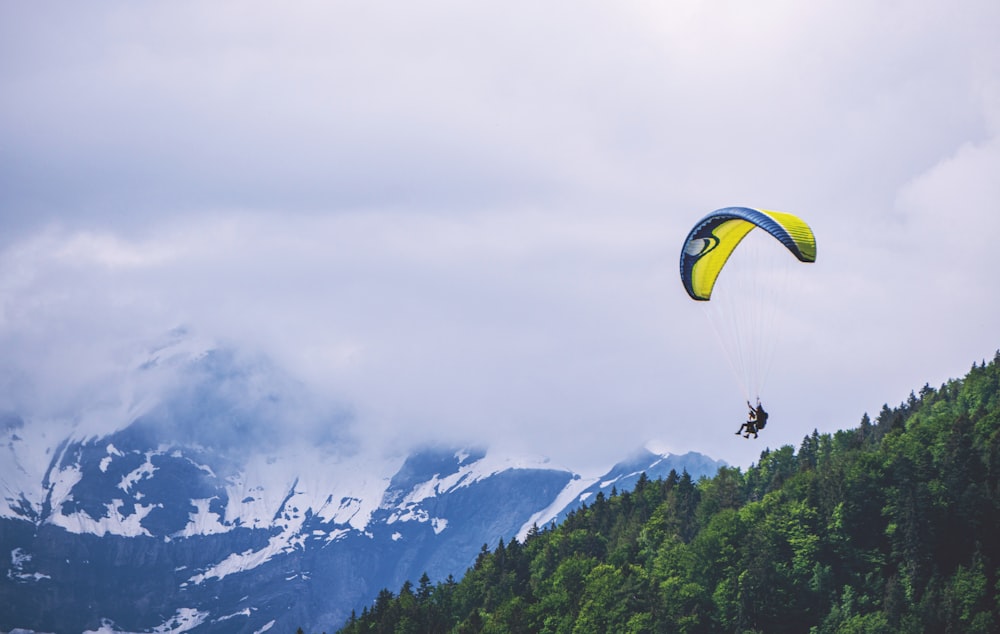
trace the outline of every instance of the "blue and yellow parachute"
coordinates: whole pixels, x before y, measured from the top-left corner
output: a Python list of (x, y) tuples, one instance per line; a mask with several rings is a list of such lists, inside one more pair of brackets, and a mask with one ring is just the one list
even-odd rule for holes
[(745, 207), (727, 207), (712, 212), (699, 221), (687, 236), (682, 249), (680, 259), (680, 276), (686, 290), (692, 299), (700, 301), (710, 300), (716, 280), (735, 249), (751, 230), (759, 227), (779, 241), (801, 262), (814, 262), (816, 257), (816, 242), (812, 231), (805, 221), (793, 214)]
[(788, 306), (786, 300), (794, 301), (794, 295), (787, 295), (789, 275), (798, 262), (814, 262), (816, 257), (816, 240), (808, 224), (799, 217), (787, 213), (742, 207), (727, 207), (708, 214), (695, 225), (683, 243), (680, 258), (680, 276), (685, 290), (702, 308), (748, 400), (762, 395), (782, 334), (782, 322), (779, 318)]

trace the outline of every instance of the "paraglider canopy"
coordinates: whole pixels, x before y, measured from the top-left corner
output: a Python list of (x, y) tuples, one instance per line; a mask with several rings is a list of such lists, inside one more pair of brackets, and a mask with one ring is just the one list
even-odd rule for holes
[(774, 237), (802, 262), (814, 262), (816, 257), (816, 245), (815, 238), (809, 226), (797, 216), (786, 213), (742, 207), (728, 207), (714, 211), (701, 220), (691, 231), (685, 240), (680, 259), (680, 274), (686, 290), (693, 300), (709, 301), (717, 278), (734, 250), (751, 230), (758, 227)]
[(680, 257), (680, 277), (687, 294), (701, 306), (747, 398), (759, 397), (767, 377), (778, 339), (777, 316), (785, 305), (788, 272), (800, 262), (814, 262), (816, 258), (816, 242), (813, 232), (805, 221), (793, 214), (746, 207), (726, 207), (712, 212), (696, 223), (682, 245)]

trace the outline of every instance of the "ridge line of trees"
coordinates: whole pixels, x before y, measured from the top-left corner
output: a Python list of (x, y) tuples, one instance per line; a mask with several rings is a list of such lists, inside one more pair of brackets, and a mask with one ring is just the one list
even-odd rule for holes
[(866, 413), (856, 429), (805, 436), (797, 451), (790, 445), (762, 452), (759, 462), (747, 469), (723, 468), (713, 477), (694, 482), (686, 472), (655, 481), (642, 476), (633, 490), (599, 495), (557, 525), (533, 528), (523, 542), (501, 540), (492, 551), (485, 545), (464, 578), (432, 583), (425, 573), (414, 586), (409, 580), (395, 594), (387, 589), (339, 630), (344, 634), (499, 633), (808, 632), (812, 633), (953, 632), (1000, 632), (1000, 350), (990, 363), (974, 364), (967, 376), (934, 389), (927, 385), (895, 408), (884, 406), (873, 422)]

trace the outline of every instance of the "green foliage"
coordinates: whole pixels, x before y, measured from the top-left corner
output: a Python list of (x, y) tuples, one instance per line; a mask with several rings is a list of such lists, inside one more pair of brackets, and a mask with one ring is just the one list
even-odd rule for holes
[(967, 376), (933, 389), (927, 385), (896, 408), (883, 407), (873, 423), (866, 413), (857, 429), (805, 436), (797, 452), (790, 445), (762, 453), (760, 461), (746, 471), (724, 467), (712, 478), (695, 483), (686, 472), (654, 482), (642, 477), (633, 491), (600, 495), (557, 526), (532, 530), (523, 544), (514, 539), (482, 552), (460, 583), (451, 578), (434, 586), (424, 574), (416, 590), (408, 581), (396, 596), (387, 590), (342, 629), (343, 633), (534, 632), (554, 634), (605, 632), (810, 632), (814, 634), (896, 632), (994, 632), (1000, 627), (1000, 536), (1000, 352), (990, 364), (974, 365)]

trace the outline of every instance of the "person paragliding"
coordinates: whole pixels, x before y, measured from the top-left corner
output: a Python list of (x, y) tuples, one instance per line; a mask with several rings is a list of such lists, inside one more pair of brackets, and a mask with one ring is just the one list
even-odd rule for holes
[(762, 406), (758, 397), (756, 407), (747, 401), (749, 412), (747, 421), (741, 425), (735, 435), (740, 435), (745, 430), (744, 438), (748, 438), (751, 433), (757, 438), (758, 432), (765, 427), (769, 416)]
[[(726, 207), (712, 212), (698, 222), (685, 238), (680, 257), (680, 279), (689, 297), (702, 305), (742, 387), (750, 410), (747, 420), (735, 434), (755, 437), (766, 426), (768, 415), (761, 405), (759, 397), (780, 331), (774, 327), (781, 272), (794, 262), (810, 263), (816, 260), (816, 239), (809, 225), (799, 217), (788, 213), (744, 207)], [(716, 284), (724, 269), (729, 282), (713, 296)], [(757, 396), (756, 407), (750, 401), (751, 396)]]
[(751, 409), (748, 420), (743, 423), (735, 434), (738, 435), (744, 434), (744, 438), (749, 438), (750, 433), (753, 433), (755, 438), (757, 437), (757, 433), (756, 422), (754, 416), (754, 410)]

